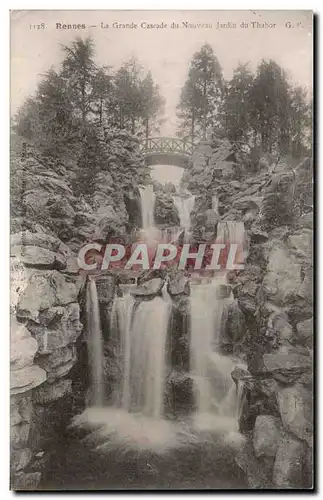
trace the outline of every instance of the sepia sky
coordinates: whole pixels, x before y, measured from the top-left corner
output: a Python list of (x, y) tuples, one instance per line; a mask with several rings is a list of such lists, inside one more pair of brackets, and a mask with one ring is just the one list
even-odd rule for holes
[[(193, 54), (205, 43), (210, 43), (221, 65), (225, 78), (230, 78), (234, 69), (239, 61), (249, 62), (253, 71), (262, 58), (272, 58), (286, 70), (295, 84), (307, 86), (311, 93), (312, 87), (312, 13), (308, 11), (111, 11), (84, 11), (13, 11), (11, 17), (11, 109), (13, 114), (27, 97), (34, 92), (41, 75), (51, 66), (58, 67), (62, 57), (60, 44), (68, 44), (77, 36), (92, 36), (96, 46), (96, 62), (100, 65), (109, 65), (117, 67), (134, 54), (143, 66), (145, 71), (151, 70), (154, 78), (166, 100), (165, 119), (161, 132), (165, 135), (173, 135), (176, 128), (176, 107), (178, 103), (180, 90), (186, 79), (189, 62)], [(185, 21), (189, 23), (212, 23), (212, 28), (170, 28), (172, 21), (181, 25)], [(105, 24), (134, 22), (138, 25), (137, 29), (108, 28), (104, 29), (100, 28), (100, 22)], [(86, 30), (70, 30), (56, 29), (56, 23), (67, 24), (86, 24)], [(241, 22), (275, 23), (276, 27), (241, 27)], [(139, 25), (143, 22), (158, 24), (167, 23), (168, 28), (143, 28)], [(43, 30), (32, 27), (44, 22), (47, 27)], [(219, 27), (218, 23), (231, 23), (231, 27)]]

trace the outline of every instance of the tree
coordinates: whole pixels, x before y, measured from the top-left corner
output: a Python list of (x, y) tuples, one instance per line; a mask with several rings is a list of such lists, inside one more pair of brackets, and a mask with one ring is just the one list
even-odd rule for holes
[(93, 80), (92, 84), (93, 88), (92, 95), (93, 101), (93, 105), (91, 109), (94, 114), (99, 116), (99, 124), (102, 125), (104, 120), (108, 120), (114, 104), (113, 93), (113, 78), (108, 72), (109, 68), (103, 67), (99, 68), (95, 75), (93, 76)]
[(156, 125), (158, 115), (162, 113), (164, 106), (165, 101), (160, 94), (158, 85), (154, 85), (154, 84), (151, 72), (149, 71), (146, 76), (141, 83), (142, 114), (143, 123), (145, 130), (145, 134), (146, 140), (149, 136), (154, 123)]
[(54, 69), (50, 69), (44, 76), (40, 82), (34, 97), (28, 99), (20, 109), (15, 118), (15, 130), (21, 135), (33, 141), (36, 147), (45, 153), (53, 156), (57, 156), (63, 152), (65, 152), (72, 147), (72, 143), (77, 131), (77, 126), (76, 121), (73, 117), (73, 110), (67, 86), (65, 81)]
[(204, 44), (200, 51), (195, 53), (191, 61), (187, 79), (181, 91), (180, 102), (178, 106), (178, 117), (180, 120), (180, 134), (201, 135), (204, 139), (208, 131), (218, 123), (220, 106), (222, 101), (223, 87), (222, 69), (210, 45)]
[(251, 102), (251, 92), (253, 81), (253, 75), (249, 68), (248, 64), (239, 63), (237, 67), (234, 71), (232, 79), (225, 84), (224, 96), (224, 100), (222, 109), (223, 123), (227, 138), (231, 141), (236, 142), (244, 142), (248, 144), (251, 130), (250, 122)]
[(114, 79), (115, 108), (118, 126), (127, 130), (134, 134), (136, 131), (136, 125), (141, 116), (143, 103), (142, 103), (140, 74), (142, 69), (138, 62), (135, 58), (131, 58), (130, 60), (123, 64), (117, 72)]
[(312, 125), (312, 103), (308, 102), (307, 97), (307, 89), (298, 86), (292, 89), (290, 93), (290, 112), (291, 128), (290, 132), (291, 152), (294, 157), (300, 157), (309, 153), (310, 143), (311, 143)]
[(275, 150), (286, 149), (288, 145), (289, 113), (290, 108), (289, 87), (285, 72), (274, 60), (267, 61), (263, 60), (257, 68), (257, 72), (251, 91), (251, 109), (250, 113), (252, 126), (254, 135), (254, 145), (256, 146), (260, 144), (263, 150), (270, 153)]
[(69, 91), (71, 102), (76, 113), (80, 113), (82, 124), (84, 128), (88, 114), (92, 111), (92, 104), (95, 99), (94, 88), (94, 81), (97, 74), (97, 68), (93, 60), (94, 54), (94, 44), (91, 38), (82, 39), (78, 37), (70, 46), (62, 46), (62, 49), (66, 56), (62, 64), (62, 70), (61, 75), (66, 81)]

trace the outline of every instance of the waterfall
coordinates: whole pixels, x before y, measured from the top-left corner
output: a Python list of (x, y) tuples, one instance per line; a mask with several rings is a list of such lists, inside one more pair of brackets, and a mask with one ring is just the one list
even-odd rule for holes
[(243, 222), (231, 221), (224, 221), (218, 223), (217, 230), (217, 242), (221, 242), (225, 243), (227, 242), (241, 244), (243, 247), (245, 239), (245, 230)]
[(91, 377), (91, 391), (89, 400), (90, 406), (102, 407), (104, 403), (104, 388), (103, 365), (103, 340), (101, 330), (99, 304), (96, 284), (94, 280), (91, 280), (88, 285), (87, 290), (87, 314), (88, 338), (87, 342)]
[(189, 229), (190, 227), (190, 215), (193, 209), (195, 200), (195, 196), (191, 195), (184, 197), (180, 195), (175, 195), (174, 198), (174, 202), (179, 214), (180, 219), (181, 227), (185, 229)]
[[(221, 322), (225, 299), (218, 299), (218, 287), (222, 280), (213, 280), (209, 283), (203, 283), (199, 285), (193, 285), (191, 291), (191, 358), (192, 374), (195, 381), (196, 395), (196, 405), (199, 413), (206, 413), (212, 410), (212, 406), (219, 405), (221, 401), (226, 395), (233, 382), (231, 378), (232, 364), (231, 360), (226, 356), (222, 356), (216, 352), (219, 341), (221, 330)], [(213, 362), (213, 356), (217, 357), (218, 380), (213, 381), (209, 376), (210, 366)], [(212, 384), (217, 386), (217, 397), (214, 401)]]
[(134, 409), (145, 414), (157, 418), (161, 418), (163, 411), (163, 400), (165, 368), (165, 349), (169, 310), (169, 304), (159, 297), (156, 297), (152, 300), (141, 302), (136, 310), (131, 331), (130, 348), (130, 355), (128, 371), (129, 375), (125, 379), (125, 391), (128, 391), (130, 395), (130, 401), (127, 410)]
[(118, 382), (117, 386), (114, 391), (113, 403), (122, 408), (128, 408), (129, 395), (128, 388), (125, 382), (129, 377), (128, 371), (130, 363), (130, 331), (135, 301), (129, 290), (128, 290), (120, 297), (116, 295), (114, 299), (111, 314), (110, 327), (111, 335), (111, 339), (115, 347), (115, 354), (117, 361), (122, 373), (121, 379)]
[(231, 221), (223, 221), (218, 223), (217, 228), (217, 234), (216, 243), (222, 243), (226, 244), (229, 242), (232, 244), (238, 244), (238, 249), (236, 253), (235, 263), (244, 263), (248, 253), (248, 242), (245, 236), (245, 230), (243, 222)]
[(122, 380), (118, 387), (119, 393), (115, 399), (119, 402), (119, 406), (128, 412), (137, 412), (155, 418), (161, 418), (163, 411), (165, 365), (165, 347), (170, 305), (168, 301), (160, 297), (141, 302), (135, 306), (135, 301), (129, 292), (123, 296), (115, 299), (111, 320), (113, 324), (118, 323), (120, 351), (122, 360)]
[(219, 215), (218, 208), (219, 204), (219, 200), (217, 195), (213, 195), (212, 198), (212, 210), (218, 215)]
[(142, 228), (147, 231), (155, 226), (154, 218), (155, 196), (152, 186), (139, 187), (141, 199), (142, 221)]
[(237, 388), (231, 376), (233, 369), (242, 363), (237, 359), (221, 353), (219, 348), (224, 308), (226, 304), (233, 300), (231, 296), (225, 299), (220, 298), (219, 288), (224, 282), (226, 278), (214, 279), (210, 282), (199, 284), (193, 284), (191, 288), (191, 373), (194, 381), (195, 391), (196, 417), (200, 418), (200, 424), (206, 416), (209, 422), (209, 416), (213, 415), (224, 420), (225, 425), (233, 424), (236, 428), (238, 421), (238, 408), (240, 404), (241, 394), (237, 394)]

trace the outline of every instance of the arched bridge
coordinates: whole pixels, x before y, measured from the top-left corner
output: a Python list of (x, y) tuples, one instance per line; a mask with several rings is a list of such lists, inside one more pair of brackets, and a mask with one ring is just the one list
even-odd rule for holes
[(191, 137), (187, 138), (154, 137), (148, 138), (142, 143), (141, 152), (145, 157), (147, 165), (168, 164), (186, 168), (196, 146)]

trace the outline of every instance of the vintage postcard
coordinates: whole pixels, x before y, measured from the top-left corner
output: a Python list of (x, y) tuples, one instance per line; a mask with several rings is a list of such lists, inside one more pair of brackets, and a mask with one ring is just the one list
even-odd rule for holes
[(252, 11), (26, 10), (11, 12), (11, 294), (10, 373), (11, 489), (19, 491), (128, 490), (305, 490), (314, 489), (313, 440), (313, 115), (313, 13), (309, 11)]

